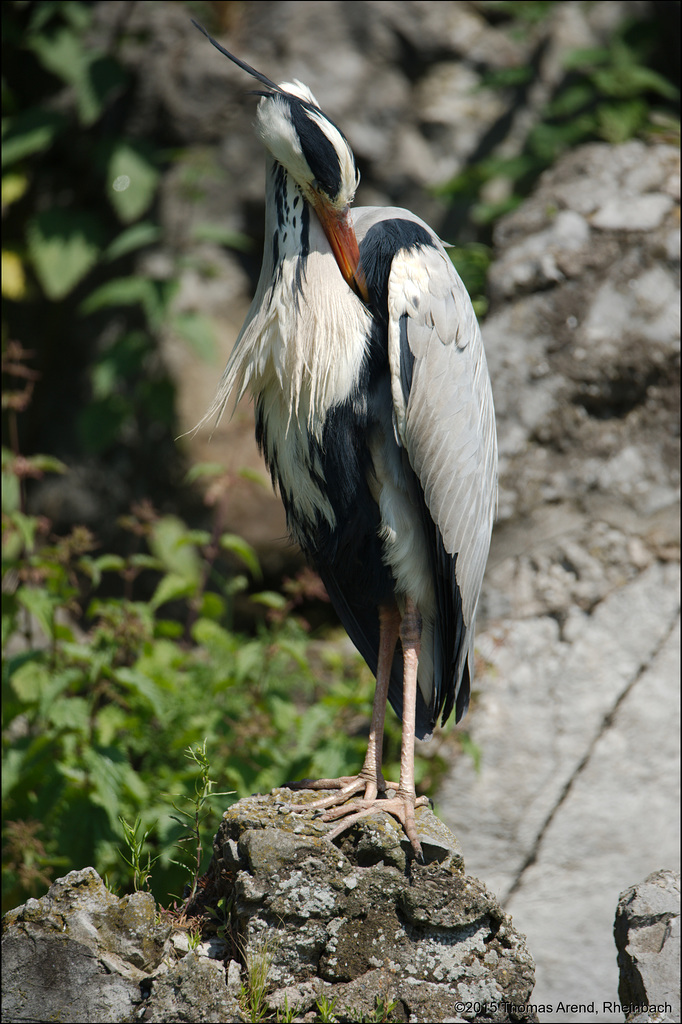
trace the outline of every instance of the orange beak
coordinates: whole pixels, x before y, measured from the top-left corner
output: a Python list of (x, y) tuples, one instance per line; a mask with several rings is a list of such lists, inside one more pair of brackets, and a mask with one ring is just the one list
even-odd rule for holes
[(313, 205), (331, 247), (343, 277), (364, 303), (368, 303), (369, 297), (365, 276), (360, 261), (359, 248), (348, 206), (344, 211), (336, 211), (321, 198)]

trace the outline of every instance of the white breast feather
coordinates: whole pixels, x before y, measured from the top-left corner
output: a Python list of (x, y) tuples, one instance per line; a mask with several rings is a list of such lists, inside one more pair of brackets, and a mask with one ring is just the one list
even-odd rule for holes
[[(231, 396), (238, 401), (246, 391), (261, 399), (268, 437), (277, 448), (277, 463), (283, 486), (296, 494), (297, 508), (313, 521), (317, 510), (334, 526), (335, 521), (330, 502), (305, 470), (309, 450), (308, 434), (320, 441), (328, 410), (346, 399), (355, 386), (365, 352), (370, 322), (368, 311), (344, 281), (318, 219), (311, 214), (309, 236), (310, 249), (300, 292), (296, 280), (300, 253), (293, 231), (280, 238), (281, 275), (276, 278), (270, 260), (265, 259), (255, 297), (227, 364), (216, 397), (204, 420), (221, 416)], [(291, 182), (291, 206), (298, 192)], [(320, 465), (313, 466), (318, 477), (323, 473)]]

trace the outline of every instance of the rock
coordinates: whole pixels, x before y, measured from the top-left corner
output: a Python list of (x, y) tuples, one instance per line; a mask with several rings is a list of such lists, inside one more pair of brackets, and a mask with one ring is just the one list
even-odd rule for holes
[[(456, 840), (428, 809), (416, 812), (426, 863), (417, 864), (402, 830), (390, 816), (378, 813), (357, 824), (335, 846), (324, 835), (331, 827), (312, 815), (290, 812), (291, 790), (242, 800), (227, 811), (214, 843), (214, 859), (184, 920), (224, 915), (222, 931), (189, 950), (186, 930), (171, 934), (172, 913), (160, 925), (152, 895), (139, 893), (120, 899), (110, 893), (92, 867), (73, 872), (53, 885), (45, 896), (8, 913), (3, 920), (3, 1021), (127, 1022), (244, 1021), (295, 1009), (297, 1019), (313, 1019), (323, 998), (339, 1020), (361, 1020), (393, 1002), (392, 1021), (435, 1022), (452, 1020), (535, 1021), (534, 1014), (525, 1010), (533, 987), (533, 963), (523, 938), (480, 881), (466, 875)], [(296, 793), (297, 802), (309, 802), (318, 794)]]
[(680, 1017), (680, 873), (669, 870), (661, 870), (650, 875), (644, 882), (625, 891), (620, 895), (614, 928), (620, 973), (619, 996), (621, 1004), (627, 1008), (625, 1017), (627, 1024), (647, 1024), (654, 1021), (678, 1021)]
[[(232, 924), (249, 969), (264, 961), (270, 987), (266, 1003), (274, 1008), (297, 1005), (299, 1017), (313, 1010), (320, 997), (333, 1002), (341, 1019), (360, 1020), (376, 1011), (376, 999), (396, 1003), (391, 1020), (438, 1021), (457, 1019), (532, 1020), (532, 1015), (509, 1016), (508, 1005), (526, 1006), (533, 986), (533, 964), (523, 940), (480, 882), (466, 875), (456, 840), (427, 808), (417, 809), (417, 821), (426, 864), (417, 864), (402, 830), (392, 817), (378, 813), (349, 829), (334, 845), (324, 835), (332, 827), (315, 816), (288, 811), (293, 795), (290, 790), (275, 790), (271, 796), (257, 796), (240, 801), (226, 812), (214, 843), (214, 854), (200, 903), (226, 898), (232, 909)], [(320, 794), (298, 792), (296, 802), (310, 802)]]
[(4, 916), (2, 945), (3, 967), (2, 1021), (55, 1021), (93, 1023), (131, 1020), (142, 999), (141, 988), (166, 955), (170, 927), (157, 924), (155, 902), (150, 894), (138, 893), (119, 899), (108, 890), (93, 868), (89, 867), (58, 879), (41, 899), (34, 899)]
[(144, 987), (145, 1002), (139, 1009), (137, 1020), (159, 1024), (174, 1022), (241, 1022), (249, 1019), (242, 1014), (238, 1001), (241, 984), (239, 975), (233, 972), (231, 980), (222, 963), (202, 955), (197, 951), (190, 951), (178, 962), (170, 961), (165, 964), (165, 970), (158, 972)]
[[(459, 756), (438, 796), (439, 812), (457, 831), (473, 874), (483, 878), (527, 935), (536, 960), (535, 1003), (554, 1006), (594, 1000), (601, 1022), (622, 1021), (612, 937), (613, 905), (631, 878), (645, 877), (661, 863), (679, 862), (679, 773), (679, 457), (679, 152), (672, 147), (633, 141), (620, 146), (588, 145), (567, 154), (542, 177), (533, 196), (496, 226), (497, 257), (491, 269), (494, 302), (482, 328), (493, 383), (500, 449), (500, 509), (484, 583), (474, 699), (463, 728), (478, 751), (479, 765)], [(583, 1021), (586, 1015), (554, 1010), (551, 1021)], [(617, 205), (633, 205), (629, 223), (615, 218)], [(645, 223), (639, 214), (646, 210), (658, 212)]]
[(198, 1021), (242, 1021), (237, 1001), (239, 981), (226, 975), (224, 965), (192, 950), (177, 962), (170, 939), (171, 923), (159, 923), (154, 899), (150, 894), (138, 892), (120, 899), (111, 893), (91, 866), (57, 880), (42, 899), (33, 899), (3, 917), (3, 977), (2, 1022), (59, 1021), (89, 1024), (117, 1024), (134, 1020), (154, 1022)]

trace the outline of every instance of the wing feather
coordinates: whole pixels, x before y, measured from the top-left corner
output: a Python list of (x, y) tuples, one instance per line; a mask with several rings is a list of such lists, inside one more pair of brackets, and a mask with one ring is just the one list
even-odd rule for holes
[[(406, 472), (414, 475), (412, 514), (404, 517), (422, 532), (429, 564), (404, 558), (405, 540), (399, 548), (403, 561), (391, 561), (398, 588), (409, 594), (412, 582), (405, 569), (425, 575), (433, 600), (419, 606), (425, 618), (418, 684), (427, 700), (429, 716), (417, 721), (418, 736), (430, 732), (441, 710), (445, 721), (454, 706), (458, 721), (466, 710), (473, 667), (473, 630), (496, 504), (497, 452), (492, 396), (481, 336), (469, 296), (438, 238), (425, 223), (406, 210), (359, 208), (353, 214), (363, 264), (378, 310), (385, 308), (394, 436), (407, 461)], [(382, 509), (391, 520), (391, 502), (399, 496), (389, 485)], [(420, 577), (419, 586), (424, 594), (425, 576)]]
[[(467, 291), (435, 235), (431, 244), (403, 249), (393, 257), (388, 289), (389, 357), (397, 433), (422, 488), (426, 511), (433, 524), (432, 559), (436, 581), (437, 608), (434, 638), (443, 649), (434, 655), (435, 675), (440, 669), (446, 678), (435, 680), (437, 690), (442, 690), (435, 704), (445, 701), (445, 714), (456, 699), (459, 719), (467, 704), (469, 679), (473, 674), (473, 629), (495, 512), (497, 481), (497, 451), (492, 395), (479, 327)], [(411, 365), (409, 393), (404, 393), (405, 362)]]

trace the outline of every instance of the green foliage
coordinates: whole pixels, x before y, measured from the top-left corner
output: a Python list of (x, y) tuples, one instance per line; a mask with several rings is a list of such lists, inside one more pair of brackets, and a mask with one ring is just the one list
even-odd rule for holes
[(239, 1000), (241, 1009), (249, 1021), (255, 1024), (266, 1020), (269, 1016), (266, 996), (268, 988), (268, 975), (272, 961), (273, 951), (268, 941), (264, 940), (260, 947), (250, 948), (245, 957), (246, 981), (241, 987)]
[(212, 793), (215, 782), (210, 779), (210, 766), (206, 751), (206, 739), (201, 746), (194, 749), (190, 747), (185, 753), (187, 758), (195, 763), (201, 773), (195, 781), (194, 798), (191, 802), (191, 812), (174, 805), (175, 809), (182, 815), (182, 819), (172, 816), (174, 820), (183, 828), (184, 834), (179, 837), (178, 845), (184, 855), (184, 849), (179, 845), (192, 843), (194, 847), (194, 856), (188, 865), (185, 859), (175, 862), (188, 871), (190, 881), (186, 898), (186, 906), (193, 901), (197, 892), (204, 853), (203, 848), (204, 839), (201, 828), (208, 816), (205, 812), (207, 802), (212, 797), (224, 797), (231, 794), (223, 792)]
[(318, 1011), (318, 1020), (323, 1024), (337, 1024), (336, 1009), (336, 998), (328, 999), (324, 996), (320, 996), (316, 1003)]
[(124, 818), (118, 817), (123, 831), (123, 838), (125, 846), (128, 852), (128, 856), (121, 850), (121, 856), (133, 873), (133, 885), (136, 892), (148, 887), (152, 868), (157, 858), (152, 858), (150, 851), (147, 849), (146, 862), (143, 862), (145, 845), (152, 831), (148, 830), (139, 836), (142, 820), (138, 817), (132, 827)]
[(485, 293), (488, 269), (492, 260), (492, 251), (490, 247), (479, 243), (470, 243), (460, 247), (454, 247), (449, 250), (449, 255), (471, 298), (476, 315), (481, 319), (487, 311), (488, 303)]
[[(567, 149), (589, 141), (600, 140), (616, 144), (637, 136), (673, 131), (679, 138), (679, 90), (675, 84), (648, 64), (658, 40), (655, 22), (624, 21), (615, 31), (607, 47), (566, 51), (563, 57), (565, 75), (529, 133), (521, 152), (505, 158), (491, 153), (465, 169), (439, 190), (442, 195), (470, 199), (472, 221), (483, 228), (517, 206), (533, 186), (541, 172), (553, 163)], [(538, 2), (516, 3), (486, 3), (485, 8), (512, 21), (512, 26), (525, 33), (528, 23), (541, 22), (550, 15), (555, 4)], [(482, 78), (481, 87), (505, 89), (531, 85), (534, 72), (530, 66), (493, 71)], [(493, 199), (486, 198), (486, 187), (492, 180), (507, 186), (496, 190), (501, 195)]]
[(377, 996), (374, 1014), (370, 1017), (364, 1019), (368, 1022), (372, 1022), (372, 1024), (386, 1024), (390, 1021), (392, 1013), (398, 1005), (396, 1001), (385, 999)]
[[(196, 310), (174, 310), (180, 269), (169, 262), (157, 276), (139, 274), (139, 258), (162, 238), (158, 213), (158, 188), (163, 168), (183, 154), (163, 149), (153, 141), (128, 134), (122, 114), (134, 96), (135, 82), (118, 53), (126, 34), (113, 31), (107, 35), (106, 50), (93, 44), (93, 6), (69, 0), (40, 0), (31, 4), (3, 4), (4, 79), (3, 84), (3, 283), (5, 336), (34, 336), (43, 367), (52, 368), (52, 353), (60, 351), (62, 366), (68, 367), (80, 400), (70, 403), (60, 388), (44, 389), (32, 415), (59, 423), (74, 455), (101, 457), (126, 447), (138, 466), (146, 459), (156, 464), (160, 431), (170, 441), (174, 432), (174, 389), (157, 351), (160, 333), (171, 331), (208, 360), (215, 352), (212, 324)], [(243, 248), (246, 240), (236, 235), (225, 238)]]
[(299, 1007), (295, 1004), (294, 1006), (290, 1007), (288, 1003), (288, 996), (285, 996), (284, 1006), (282, 1010), (277, 1013), (276, 1018), (277, 1024), (290, 1024), (300, 1013)]

